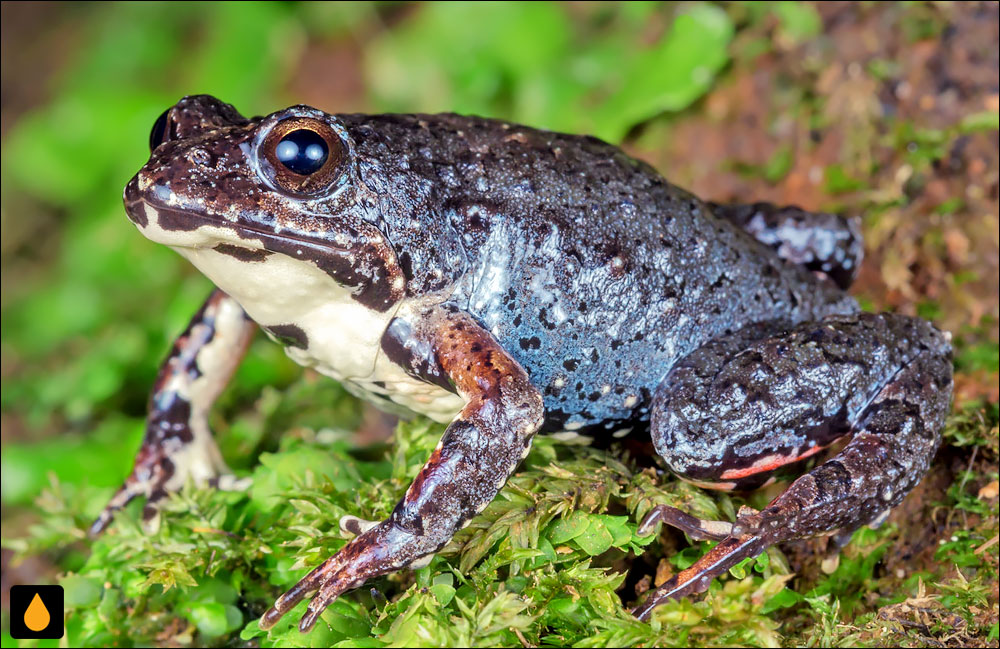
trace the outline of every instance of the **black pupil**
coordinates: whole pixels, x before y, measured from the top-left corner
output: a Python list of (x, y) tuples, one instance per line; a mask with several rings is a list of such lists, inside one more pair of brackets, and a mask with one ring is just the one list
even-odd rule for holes
[(275, 150), (276, 158), (289, 170), (300, 175), (310, 175), (322, 168), (328, 156), (328, 147), (324, 139), (314, 131), (307, 129), (299, 129), (289, 133), (280, 140)]
[(150, 133), (150, 138), (149, 143), (151, 151), (155, 150), (164, 141), (166, 134), (169, 109), (167, 109), (160, 115), (154, 124)]

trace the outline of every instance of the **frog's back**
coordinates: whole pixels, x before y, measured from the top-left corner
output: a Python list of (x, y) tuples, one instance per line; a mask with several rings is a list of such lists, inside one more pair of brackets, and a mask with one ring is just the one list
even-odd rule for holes
[(728, 221), (716, 218), (699, 199), (665, 181), (652, 167), (595, 138), (546, 132), (498, 121), (452, 115), (387, 115), (383, 116), (344, 116), (358, 149), (362, 177), (371, 177), (379, 195), (395, 204), (381, 206), (386, 231), (407, 271), (412, 295), (451, 290), (450, 301), (475, 316), (524, 367), (544, 394), (549, 429), (627, 428), (647, 418), (651, 393), (676, 360), (707, 340), (755, 321), (780, 319), (796, 322), (828, 313), (853, 311), (857, 306), (833, 286), (788, 263)]

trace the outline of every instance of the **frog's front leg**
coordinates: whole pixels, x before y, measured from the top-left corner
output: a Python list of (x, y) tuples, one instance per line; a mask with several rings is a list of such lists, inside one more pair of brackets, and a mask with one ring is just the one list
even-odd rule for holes
[(532, 386), (524, 369), (503, 350), (494, 338), (469, 316), (438, 306), (410, 319), (396, 318), (387, 332), (397, 352), (404, 351), (410, 358), (408, 370), (424, 379), (439, 383), (450, 381), (467, 402), (388, 519), (363, 532), (278, 599), (259, 621), (262, 628), (269, 628), (308, 594), (318, 590), (298, 625), (303, 632), (311, 629), (324, 609), (341, 593), (362, 585), (366, 580), (400, 569), (442, 548), (454, 534), (493, 499), (520, 461), (527, 455), (532, 438), (544, 419), (540, 392)]
[(943, 334), (922, 320), (891, 314), (858, 314), (829, 317), (790, 328), (746, 345), (742, 331), (693, 352), (670, 373), (656, 394), (651, 424), (655, 445), (674, 471), (684, 477), (726, 489), (759, 484), (760, 478), (812, 454), (844, 435), (854, 435), (841, 452), (798, 479), (762, 511), (743, 510), (734, 523), (704, 522), (662, 507), (651, 512), (641, 527), (651, 529), (659, 518), (699, 537), (721, 539), (703, 558), (665, 583), (633, 612), (644, 620), (659, 603), (707, 589), (712, 579), (745, 558), (756, 556), (771, 544), (834, 532), (842, 536), (866, 524), (876, 523), (912, 489), (925, 474), (938, 445), (951, 394), (952, 374), (949, 343)]
[(224, 489), (243, 488), (246, 482), (234, 480), (211, 435), (207, 419), (210, 408), (240, 362), (255, 330), (255, 326), (237, 302), (217, 288), (211, 294), (176, 341), (161, 367), (151, 395), (144, 439), (136, 457), (133, 470), (90, 528), (91, 535), (97, 535), (109, 525), (115, 512), (139, 495), (146, 496), (145, 521), (152, 524), (157, 514), (155, 504), (170, 492), (180, 489), (189, 477), (198, 485), (212, 484)]

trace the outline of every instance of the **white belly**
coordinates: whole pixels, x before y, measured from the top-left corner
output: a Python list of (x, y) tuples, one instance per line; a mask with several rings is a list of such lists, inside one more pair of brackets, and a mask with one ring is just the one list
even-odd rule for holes
[(208, 248), (176, 248), (220, 288), (239, 302), (252, 319), (262, 326), (295, 325), (305, 333), (309, 345), (304, 349), (286, 346), (286, 353), (295, 361), (340, 381), (355, 395), (371, 401), (380, 407), (400, 414), (400, 409), (423, 414), (439, 422), (450, 422), (466, 403), (462, 398), (438, 386), (412, 378), (381, 352), (381, 336), (400, 306), (383, 313), (367, 308), (352, 298), (350, 293), (313, 264), (274, 253), (259, 262), (244, 262)]

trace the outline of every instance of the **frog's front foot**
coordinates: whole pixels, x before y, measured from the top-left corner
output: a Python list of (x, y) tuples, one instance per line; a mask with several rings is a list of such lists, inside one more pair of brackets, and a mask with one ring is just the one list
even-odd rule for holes
[(193, 433), (188, 429), (181, 437), (189, 441), (163, 444), (150, 443), (150, 439), (157, 439), (161, 436), (147, 432), (146, 439), (136, 459), (133, 469), (91, 526), (89, 532), (92, 537), (101, 533), (111, 522), (116, 512), (124, 507), (135, 498), (142, 496), (147, 500), (142, 514), (144, 526), (148, 532), (154, 532), (159, 527), (159, 509), (156, 505), (171, 493), (180, 490), (189, 480), (199, 487), (213, 487), (226, 491), (243, 491), (251, 485), (251, 478), (237, 478), (225, 464), (214, 441), (205, 427), (203, 432)]
[(177, 339), (169, 355), (161, 367), (151, 398), (144, 439), (131, 472), (90, 528), (91, 537), (99, 534), (110, 524), (115, 513), (136, 497), (144, 496), (147, 502), (142, 516), (148, 527), (155, 528), (158, 522), (156, 503), (183, 486), (189, 479), (199, 486), (213, 486), (226, 490), (240, 490), (249, 487), (250, 479), (236, 479), (227, 467), (210, 432), (207, 421), (209, 409), (235, 369), (252, 337), (255, 327), (238, 304), (222, 291), (215, 290), (192, 319), (184, 333)]
[(414, 567), (444, 546), (455, 533), (492, 500), (530, 448), (533, 435), (541, 425), (543, 414), (542, 397), (530, 383), (525, 370), (501, 348), (494, 338), (469, 317), (437, 306), (396, 330), (407, 332), (405, 340), (399, 340), (400, 348), (413, 354), (409, 368), (446, 377), (467, 402), (388, 519), (376, 524), (346, 516), (341, 522), (341, 529), (358, 536), (280, 597), (258, 622), (263, 630), (273, 627), (280, 618), (311, 593), (316, 592), (298, 626), (304, 633), (313, 627), (324, 609), (340, 595), (372, 578), (407, 567)]
[(275, 601), (274, 605), (261, 617), (259, 624), (262, 629), (269, 629), (286, 613), (311, 593), (316, 592), (299, 624), (300, 631), (306, 632), (314, 626), (320, 614), (340, 595), (364, 584), (367, 580), (414, 564), (419, 557), (433, 553), (450, 538), (451, 530), (443, 530), (436, 534), (416, 534), (401, 527), (391, 517), (354, 539), (332, 557), (313, 570), (293, 587)]

